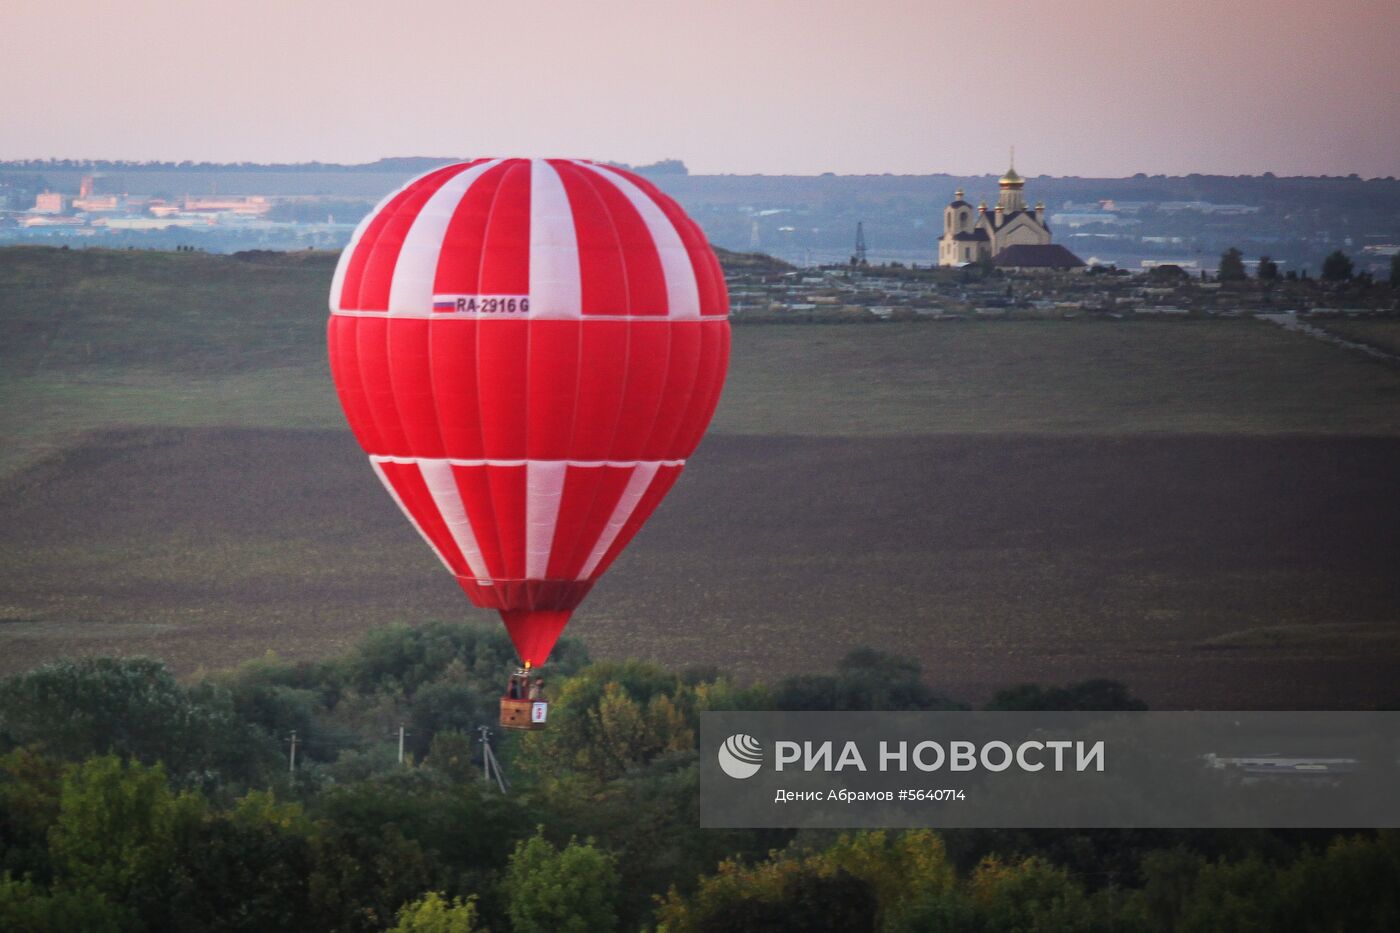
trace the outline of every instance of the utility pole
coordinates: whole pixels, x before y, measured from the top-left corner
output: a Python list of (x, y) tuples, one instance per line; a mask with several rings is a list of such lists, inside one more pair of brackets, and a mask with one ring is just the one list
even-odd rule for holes
[(478, 729), (483, 750), (483, 779), (489, 784), (494, 777), (495, 782), (503, 795), (508, 793), (509, 785), (492, 750), (489, 740), (491, 733), (489, 727), (482, 725)]
[(296, 730), (292, 730), (290, 736), (289, 773), (295, 773), (296, 767), (296, 751), (298, 743), (298, 736)]
[(405, 739), (405, 728), (404, 723), (400, 722), (398, 729), (398, 762), (401, 766), (404, 761)]

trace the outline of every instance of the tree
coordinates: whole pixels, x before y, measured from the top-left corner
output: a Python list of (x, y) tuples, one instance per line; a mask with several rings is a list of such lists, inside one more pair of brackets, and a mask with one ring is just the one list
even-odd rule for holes
[(474, 894), (464, 899), (459, 897), (448, 899), (438, 892), (430, 891), (421, 898), (405, 905), (398, 911), (396, 925), (390, 929), (390, 933), (475, 933), (482, 929), (478, 924), (477, 898)]
[(162, 765), (146, 767), (136, 762), (124, 763), (114, 755), (94, 758), (72, 769), (63, 779), (58, 816), (50, 833), (50, 848), (57, 875), (78, 886), (89, 886), (118, 901), (129, 902), (135, 890), (143, 886), (169, 862), (178, 825), (197, 821), (202, 815), (202, 801), (191, 795), (176, 796), (169, 788)]
[(1205, 862), (1200, 855), (1181, 847), (1150, 852), (1142, 858), (1140, 866), (1141, 886), (1130, 894), (1124, 912), (1125, 918), (1132, 920), (1134, 926), (1141, 929), (1167, 932), (1178, 928), (1183, 913)]
[(479, 723), (492, 721), (498, 713), (501, 688), (493, 684), (483, 686), (439, 680), (424, 686), (414, 696), (411, 706), (409, 729), (412, 734), (408, 744), (420, 754), (432, 747), (428, 737), (449, 733), (470, 733)]
[(1016, 930), (1028, 933), (1089, 930), (1095, 928), (1093, 908), (1082, 887), (1067, 871), (1039, 857), (1034, 856), (1014, 863), (1004, 863), (995, 858), (986, 859), (977, 868), (968, 882), (969, 892), (987, 930)]
[(273, 739), (239, 719), (227, 692), (209, 684), (184, 688), (159, 660), (138, 657), (60, 660), (0, 681), (0, 740), (15, 744), (36, 744), (57, 757), (74, 760), (110, 753), (136, 758), (145, 763), (163, 762), (174, 777), (187, 783), (221, 776), (248, 780), (261, 775), (279, 758)]
[(1190, 279), (1190, 274), (1179, 265), (1170, 263), (1155, 266), (1148, 270), (1148, 279), (1155, 285), (1175, 285), (1180, 284)]
[(701, 878), (694, 893), (685, 898), (673, 887), (658, 908), (658, 921), (671, 933), (723, 933), (760, 929), (780, 933), (804, 931), (922, 930), (928, 927), (920, 922), (928, 904), (945, 898), (953, 892), (957, 881), (940, 837), (932, 830), (913, 830), (901, 833), (865, 832), (840, 836), (834, 844), (821, 851), (807, 852), (796, 846), (748, 866), (730, 858), (720, 863), (717, 873)]
[(398, 908), (435, 884), (431, 860), (417, 842), (409, 839), (392, 823), (386, 823), (375, 832), (353, 825), (342, 819), (334, 819), (314, 836), (312, 841), (314, 866), (307, 881), (311, 909), (325, 927), (346, 933), (378, 931), (395, 915)]
[(1389, 283), (1392, 288), (1400, 288), (1400, 251), (1391, 256)]
[(1059, 687), (1044, 687), (1034, 684), (1023, 684), (998, 691), (984, 708), (989, 710), (1010, 711), (1141, 711), (1147, 709), (1147, 704), (1131, 695), (1122, 683), (1106, 679), (1093, 679)]
[(1257, 272), (1257, 277), (1263, 281), (1272, 281), (1277, 280), (1279, 275), (1277, 263), (1271, 259), (1268, 255), (1260, 256)]
[(473, 762), (474, 744), (471, 738), (459, 731), (445, 731), (435, 734), (432, 740), (425, 765), (457, 782), (464, 782), (477, 779), (481, 776), (478, 766)]
[[(499, 684), (500, 673), (518, 660), (515, 650), (503, 629), (435, 622), (417, 627), (396, 624), (372, 630), (358, 644), (349, 656), (339, 662), (340, 675), (346, 684), (364, 695), (391, 688), (412, 699), (421, 687), (438, 680), (454, 669)], [(555, 676), (571, 674), (586, 662), (586, 656), (579, 643), (565, 639), (550, 656), (550, 667)]]
[(1342, 250), (1336, 250), (1325, 258), (1322, 268), (1321, 277), (1324, 281), (1336, 282), (1347, 281), (1351, 279), (1353, 274), (1353, 262)]
[(1235, 247), (1230, 247), (1221, 256), (1218, 269), (1218, 277), (1221, 282), (1234, 281), (1241, 281), (1247, 278), (1243, 261), (1243, 253)]
[(670, 933), (742, 933), (749, 930), (762, 930), (771, 933), (852, 933), (875, 930), (879, 906), (870, 884), (841, 867), (828, 864), (821, 853), (804, 858), (774, 852), (767, 860), (749, 866), (730, 859), (720, 863), (717, 873), (700, 879), (699, 888), (687, 899), (673, 887), (657, 910), (659, 925)]
[(601, 782), (615, 779), (665, 753), (688, 751), (695, 746), (697, 688), (682, 686), (675, 674), (648, 663), (630, 662), (595, 664), (552, 690), (551, 729), (525, 734), (517, 761), (540, 776), (558, 778), (571, 774)]
[(173, 862), (179, 868), (172, 873), (168, 898), (161, 904), (171, 921), (165, 927), (206, 933), (253, 933), (265, 930), (304, 930), (313, 926), (315, 916), (310, 909), (306, 881), (311, 869), (310, 824), (297, 804), (278, 804), (269, 792), (255, 792), (237, 802), (234, 810), (187, 826), (175, 835)]
[(956, 881), (953, 865), (949, 860), (941, 837), (930, 829), (917, 829), (894, 834), (879, 831), (843, 836), (821, 855), (824, 862), (848, 873), (869, 886), (877, 905), (875, 915), (880, 929), (890, 928), (915, 905), (947, 894), (954, 889)]
[(961, 709), (961, 705), (937, 693), (923, 683), (921, 667), (917, 662), (884, 654), (868, 648), (857, 648), (839, 661), (837, 675), (799, 675), (784, 679), (773, 689), (773, 708), (787, 710), (876, 710), (880, 711)]
[(0, 871), (11, 871), (18, 875), (35, 874), (46, 877), (49, 873), (48, 832), (58, 815), (63, 766), (57, 760), (43, 756), (34, 749), (26, 747), (14, 750), (0, 757)]
[(561, 851), (544, 838), (542, 826), (533, 837), (517, 844), (502, 883), (512, 927), (517, 933), (586, 933), (616, 929), (618, 920), (615, 906), (619, 895), (619, 884), (613, 856), (595, 846), (590, 839), (581, 844), (573, 837)]
[(83, 931), (87, 933), (121, 933), (137, 928), (136, 919), (126, 907), (111, 902), (93, 888), (69, 888), (44, 889), (28, 879), (14, 879), (5, 874), (0, 876), (0, 928), (10, 933), (50, 933), (54, 931)]

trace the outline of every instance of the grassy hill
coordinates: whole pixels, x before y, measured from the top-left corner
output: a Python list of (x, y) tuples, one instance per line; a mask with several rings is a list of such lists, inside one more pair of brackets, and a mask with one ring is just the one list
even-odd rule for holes
[[(582, 609), (572, 629), (597, 656), (699, 661), (764, 675), (823, 668), (858, 643), (918, 656), (938, 687), (972, 699), (1013, 681), (1117, 676), (1155, 704), (1329, 706), (1384, 702), (1400, 674), (1400, 586), (1395, 579), (1400, 502), (1390, 491), (1400, 463), (1400, 369), (1322, 342), (1247, 320), (1182, 322), (988, 321), (839, 327), (737, 326), (731, 376), (711, 433), (675, 492)], [(0, 639), (0, 668), (14, 670), (55, 654), (122, 650), (158, 653), (183, 670), (224, 665), (271, 649), (292, 657), (323, 655), (380, 622), (485, 615), (469, 606), (378, 487), (343, 424), (322, 358), (325, 296), (335, 257), (317, 253), (236, 258), (200, 254), (0, 249)]]

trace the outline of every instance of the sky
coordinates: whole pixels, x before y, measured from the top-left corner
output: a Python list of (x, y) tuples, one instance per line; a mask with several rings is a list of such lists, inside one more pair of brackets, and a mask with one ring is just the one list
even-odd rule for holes
[(679, 157), (697, 174), (977, 174), (1002, 171), (1012, 144), (1023, 175), (1115, 176), (1163, 173), (1400, 176), (1400, 6), (1396, 0), (847, 0), (692, 0), (688, 2), (613, 0), (378, 0), (5, 0), (0, 5), (0, 158), (365, 162), (387, 156), (559, 155), (643, 163)]

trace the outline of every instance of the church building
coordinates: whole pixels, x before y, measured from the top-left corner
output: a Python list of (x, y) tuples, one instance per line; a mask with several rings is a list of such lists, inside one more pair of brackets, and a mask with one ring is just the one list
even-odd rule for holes
[[(975, 210), (964, 198), (964, 193), (960, 188), (944, 213), (944, 231), (939, 241), (939, 265), (954, 266), (986, 260), (996, 263), (999, 257), (1006, 255), (1019, 258), (1015, 264), (1018, 268), (1026, 257), (1044, 257), (1048, 264), (1052, 256), (1060, 261), (1054, 264), (1062, 267), (1083, 266), (1082, 262), (1062, 247), (1042, 249), (1051, 245), (1051, 233), (1045, 221), (1044, 202), (1037, 202), (1033, 209), (1027, 206), (1024, 196), (1024, 179), (1015, 171), (1014, 162), (999, 182), (999, 196), (994, 209), (989, 209), (984, 200)], [(1003, 252), (1013, 247), (1032, 247), (1007, 254)]]

